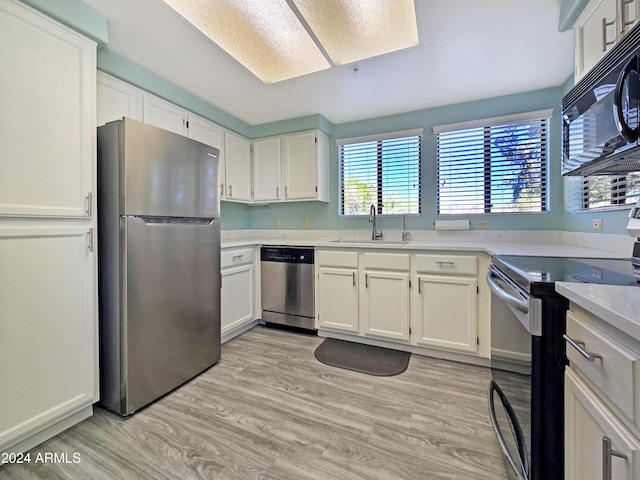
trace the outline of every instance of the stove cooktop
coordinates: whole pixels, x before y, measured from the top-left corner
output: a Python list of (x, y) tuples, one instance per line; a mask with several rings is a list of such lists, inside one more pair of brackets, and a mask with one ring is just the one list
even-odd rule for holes
[(528, 292), (537, 293), (554, 292), (554, 282), (591, 283), (626, 286), (640, 286), (634, 275), (631, 260), (547, 257), (515, 256), (506, 255), (492, 257), (492, 263)]

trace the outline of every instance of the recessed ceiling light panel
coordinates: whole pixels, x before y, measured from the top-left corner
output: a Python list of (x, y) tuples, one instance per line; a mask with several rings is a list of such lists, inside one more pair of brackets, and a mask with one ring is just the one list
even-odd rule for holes
[(341, 65), (415, 46), (419, 43), (414, 2), (414, 0), (292, 0), (315, 34), (335, 65)]
[(264, 82), (271, 83), (323, 70), (332, 66), (348, 63), (417, 45), (418, 41), (415, 12), (413, 0), (233, 0), (163, 0), (171, 7)]

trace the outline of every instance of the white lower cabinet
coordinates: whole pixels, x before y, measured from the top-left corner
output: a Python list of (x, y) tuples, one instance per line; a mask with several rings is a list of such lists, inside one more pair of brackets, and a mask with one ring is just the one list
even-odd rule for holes
[(358, 285), (359, 276), (357, 270), (346, 268), (318, 267), (318, 316), (318, 328), (322, 328), (353, 333), (358, 333), (359, 324)]
[(565, 374), (565, 480), (636, 480), (640, 478), (640, 442), (604, 404), (598, 396), (571, 368), (567, 368)]
[(409, 340), (409, 287), (410, 255), (405, 253), (363, 252), (362, 257), (362, 262), (364, 269), (364, 283), (361, 296), (363, 335), (368, 336), (404, 341)]
[(386, 338), (405, 341), (409, 339), (409, 273), (368, 270), (365, 272), (362, 311), (363, 323), (363, 333), (368, 336)]
[(84, 410), (84, 417), (91, 415), (91, 405), (98, 400), (97, 321), (95, 253), (93, 249), (93, 228), (86, 226), (55, 226), (42, 225), (17, 228), (0, 227), (0, 304), (2, 311), (0, 318), (0, 376), (3, 386), (0, 390), (0, 451), (23, 451), (41, 442), (49, 436), (38, 437), (43, 430), (49, 429)]
[(318, 328), (355, 334), (359, 333), (359, 255), (357, 251), (334, 250), (319, 250), (316, 254), (317, 275), (316, 306)]
[(416, 344), (467, 352), (477, 352), (477, 279), (473, 278), (435, 275), (419, 275), (416, 304), (418, 308), (415, 336)]
[(236, 249), (223, 249), (221, 253), (221, 334), (226, 341), (236, 332), (241, 333), (243, 328), (254, 320), (256, 311), (255, 304), (255, 281), (254, 248), (238, 248)]
[(413, 322), (414, 333), (412, 340), (416, 344), (436, 348), (467, 353), (477, 353), (479, 340), (478, 331), (478, 290), (477, 270), (478, 258), (474, 255), (452, 255), (443, 253), (441, 254), (417, 254), (414, 260), (418, 286), (413, 293), (413, 303), (414, 307)]
[(478, 283), (478, 265), (488, 268), (488, 257), (478, 253), (461, 255), (444, 252), (429, 253), (388, 251), (369, 249), (318, 249), (316, 255), (317, 277), (317, 326), (321, 335), (342, 334), (353, 336), (353, 340), (379, 345), (389, 342), (390, 348), (405, 348), (411, 351), (463, 361), (468, 357), (489, 358), (490, 291)]
[(640, 364), (640, 341), (614, 328), (611, 324), (572, 302), (567, 316), (566, 335), (566, 349), (569, 365), (565, 370), (565, 480), (640, 480), (640, 377), (638, 368)]

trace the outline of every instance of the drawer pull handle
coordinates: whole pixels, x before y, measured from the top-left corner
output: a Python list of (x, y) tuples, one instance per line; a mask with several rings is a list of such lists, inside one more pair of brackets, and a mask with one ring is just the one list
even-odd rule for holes
[(238, 255), (234, 255), (232, 258), (232, 260), (238, 260), (242, 259), (244, 255), (242, 254)]
[(612, 457), (615, 456), (626, 460), (629, 458), (625, 453), (612, 449), (612, 442), (610, 438), (606, 436), (603, 436), (602, 441), (603, 474), (602, 476), (603, 480), (612, 480)]
[(594, 353), (588, 352), (585, 348), (585, 343), (581, 341), (574, 340), (570, 337), (565, 334), (563, 336), (564, 340), (568, 343), (580, 353), (584, 358), (590, 362), (594, 362), (596, 358), (602, 359), (602, 355)]
[(441, 266), (445, 266), (443, 265), (450, 266), (455, 265), (455, 262), (453, 261), (436, 261), (436, 265), (437, 264)]

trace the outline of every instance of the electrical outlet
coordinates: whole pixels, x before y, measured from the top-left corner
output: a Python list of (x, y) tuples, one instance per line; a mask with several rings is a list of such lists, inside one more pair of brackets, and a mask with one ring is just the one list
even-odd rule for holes
[(279, 219), (274, 219), (274, 220), (273, 224), (275, 229), (279, 228)]
[(308, 228), (308, 220), (305, 218), (303, 218), (301, 222), (302, 229), (303, 228)]
[(603, 229), (603, 220), (601, 219), (592, 219), (592, 230), (597, 231), (602, 231)]
[(487, 220), (476, 220), (475, 223), (475, 228), (478, 229), (488, 229), (489, 227), (489, 221)]

